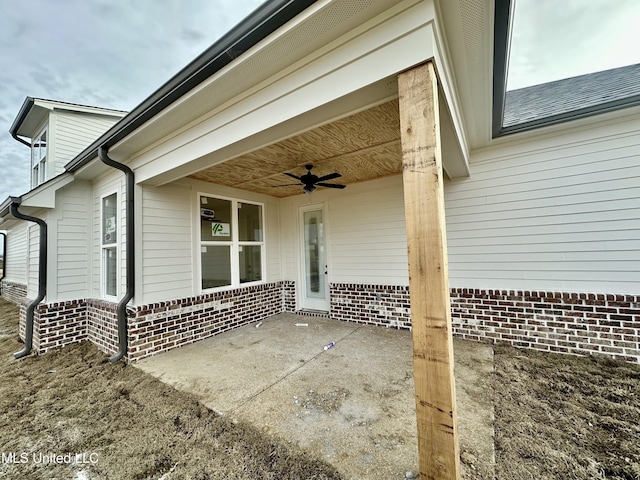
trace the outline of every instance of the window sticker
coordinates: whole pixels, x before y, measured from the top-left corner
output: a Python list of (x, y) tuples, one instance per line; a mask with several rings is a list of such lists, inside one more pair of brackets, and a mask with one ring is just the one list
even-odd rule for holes
[(105, 224), (106, 233), (111, 233), (115, 232), (116, 228), (116, 220), (115, 215), (111, 217), (107, 218)]
[(231, 235), (230, 223), (224, 223), (214, 222), (216, 223), (212, 223), (212, 236), (215, 237), (222, 236), (226, 237)]

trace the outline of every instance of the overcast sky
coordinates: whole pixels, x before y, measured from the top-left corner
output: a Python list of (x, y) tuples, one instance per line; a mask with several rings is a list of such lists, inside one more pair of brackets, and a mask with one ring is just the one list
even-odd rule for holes
[(0, 0), (0, 203), (10, 195), (21, 195), (29, 190), (29, 149), (12, 138), (8, 131), (26, 97), (30, 96), (129, 111), (261, 4), (261, 0), (55, 0)]
[(640, 63), (640, 0), (515, 0), (516, 5), (511, 48), (508, 83), (508, 90), (515, 89), (616, 67)]

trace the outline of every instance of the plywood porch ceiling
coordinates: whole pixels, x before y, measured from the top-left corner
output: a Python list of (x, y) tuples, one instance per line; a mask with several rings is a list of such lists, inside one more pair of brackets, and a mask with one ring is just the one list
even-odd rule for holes
[(301, 194), (303, 186), (277, 187), (277, 185), (294, 183), (295, 179), (285, 176), (284, 171), (300, 176), (307, 172), (303, 165), (310, 164), (314, 165), (312, 173), (321, 176), (334, 172), (342, 173), (342, 177), (329, 182), (347, 185), (401, 173), (402, 169), (398, 99), (386, 103), (276, 143), (193, 174), (191, 178), (278, 197), (284, 197)]

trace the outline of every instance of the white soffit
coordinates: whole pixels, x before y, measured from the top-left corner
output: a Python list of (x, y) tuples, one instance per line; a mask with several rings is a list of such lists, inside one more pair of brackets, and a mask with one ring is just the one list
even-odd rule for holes
[(474, 149), (488, 145), (491, 141), (493, 44), (493, 3), (489, 0), (439, 0), (438, 4), (444, 33), (451, 58), (453, 73), (459, 96), (462, 113), (465, 123), (469, 148)]

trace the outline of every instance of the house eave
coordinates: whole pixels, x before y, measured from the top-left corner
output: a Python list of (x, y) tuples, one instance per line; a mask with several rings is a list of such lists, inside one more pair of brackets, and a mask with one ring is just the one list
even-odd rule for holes
[(19, 201), (22, 207), (29, 208), (55, 208), (55, 200), (56, 192), (67, 185), (73, 182), (74, 178), (73, 174), (65, 172), (53, 178), (24, 194), (18, 197), (7, 197), (0, 205), (0, 223), (10, 216), (10, 205), (16, 201)]
[(55, 196), (57, 191), (74, 181), (74, 177), (71, 173), (65, 172), (22, 195), (22, 207), (47, 208), (55, 208)]
[(10, 212), (10, 206), (12, 202), (11, 197), (7, 197), (0, 205), (0, 224), (4, 222), (9, 214)]
[(278, 0), (263, 4), (251, 14), (163, 85), (65, 166), (65, 170), (73, 172), (96, 158), (99, 146), (110, 147), (118, 143), (175, 101), (233, 61), (244, 52), (289, 21), (317, 1), (315, 0)]
[(26, 97), (20, 109), (9, 130), (10, 135), (15, 138), (19, 136), (28, 136), (21, 132), (22, 126), (32, 109), (35, 103), (35, 99), (32, 97)]
[(25, 137), (30, 138), (37, 132), (35, 131), (41, 123), (45, 121), (48, 113), (54, 110), (115, 117), (122, 117), (127, 113), (124, 111), (104, 108), (45, 99), (32, 97), (26, 97), (8, 132), (14, 137)]
[[(208, 113), (157, 142), (132, 154), (130, 164), (135, 169), (139, 183), (159, 186), (219, 165), (240, 160), (242, 156), (258, 154), (271, 146), (379, 105), (397, 97), (397, 73), (436, 56), (434, 50), (438, 44), (434, 37), (435, 14), (432, 2), (408, 0), (398, 3), (382, 0), (350, 17), (340, 16), (346, 23), (313, 37), (313, 29), (338, 8), (346, 8), (348, 2), (321, 2), (258, 46), (241, 61), (220, 74), (238, 77), (253, 62), (264, 62), (266, 58), (277, 61), (272, 55), (292, 37), (299, 38), (310, 30), (309, 40), (322, 46), (311, 51), (296, 52), (299, 56), (283, 60), (284, 66), (275, 73), (254, 80), (250, 88), (210, 108)], [(168, 118), (175, 118), (176, 110), (194, 99), (206, 102), (215, 97), (221, 77), (217, 76), (209, 82), (152, 121), (166, 123)], [(468, 167), (449, 172), (454, 176), (467, 175)], [(456, 132), (452, 127), (452, 139)]]

